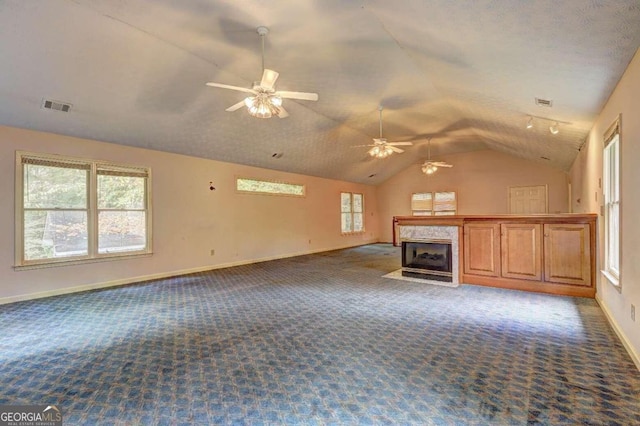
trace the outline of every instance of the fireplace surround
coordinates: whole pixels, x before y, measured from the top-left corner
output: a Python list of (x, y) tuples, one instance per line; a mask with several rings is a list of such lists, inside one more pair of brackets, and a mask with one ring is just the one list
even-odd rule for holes
[(453, 282), (452, 265), (452, 240), (434, 239), (429, 240), (414, 241), (410, 240), (402, 242), (402, 275), (407, 277), (427, 279), (446, 282)]
[[(446, 282), (421, 275), (417, 278), (405, 276), (403, 277), (408, 280), (414, 280), (418, 279), (427, 283), (431, 282), (434, 284), (456, 287), (460, 285), (459, 276), (459, 243), (460, 237), (459, 233), (460, 229), (458, 226), (438, 225), (401, 225), (399, 228), (399, 240), (403, 242), (433, 240), (447, 240), (451, 242), (452, 281)], [(398, 275), (403, 276), (400, 272)]]

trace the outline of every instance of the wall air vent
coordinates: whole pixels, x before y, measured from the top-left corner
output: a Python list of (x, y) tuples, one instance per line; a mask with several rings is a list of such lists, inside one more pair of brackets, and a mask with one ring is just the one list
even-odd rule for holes
[(43, 98), (42, 108), (64, 112), (69, 112), (72, 106), (72, 104), (59, 101), (44, 99)]
[(539, 98), (535, 98), (535, 101), (536, 105), (546, 107), (552, 107), (553, 103), (553, 101)]

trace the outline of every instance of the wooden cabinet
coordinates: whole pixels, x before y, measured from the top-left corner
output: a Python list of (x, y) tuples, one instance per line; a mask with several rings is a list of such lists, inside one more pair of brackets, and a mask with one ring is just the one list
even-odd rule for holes
[(574, 296), (594, 297), (595, 293), (594, 281), (595, 267), (593, 260), (595, 251), (595, 214), (586, 220), (583, 216), (572, 221), (565, 218), (561, 220), (549, 216), (519, 218), (515, 217), (498, 221), (494, 219), (485, 221), (476, 218), (463, 224), (463, 270), (461, 282), (465, 283)]
[(591, 273), (590, 266), (591, 262), (590, 233), (589, 224), (545, 224), (544, 229), (544, 259), (545, 263), (544, 274), (545, 281), (586, 286), (591, 286)]
[(500, 276), (500, 225), (496, 223), (474, 223), (464, 225), (464, 245), (463, 266), (465, 274), (470, 274), (496, 277)]
[(542, 228), (540, 224), (518, 223), (511, 223), (509, 224), (501, 224), (501, 258), (502, 276), (507, 278), (536, 280), (538, 281), (542, 279)]

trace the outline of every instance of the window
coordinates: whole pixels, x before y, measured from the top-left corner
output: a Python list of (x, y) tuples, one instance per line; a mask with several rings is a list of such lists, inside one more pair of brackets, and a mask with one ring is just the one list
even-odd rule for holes
[(433, 213), (433, 195), (430, 191), (426, 193), (416, 193), (412, 194), (411, 204), (411, 208), (414, 216), (431, 216)]
[(148, 169), (42, 154), (33, 154), (17, 152), (16, 174), (16, 266), (35, 265), (118, 256), (150, 253), (151, 234), (150, 230), (149, 173)]
[(612, 283), (619, 286), (620, 272), (620, 119), (618, 118), (605, 135), (603, 156), (604, 198), (605, 242), (605, 250), (604, 273)]
[(456, 192), (437, 192), (433, 193), (429, 192), (417, 193), (412, 194), (411, 203), (411, 208), (413, 216), (451, 215), (455, 215), (457, 210)]
[(286, 183), (243, 178), (236, 178), (236, 188), (238, 192), (244, 192), (270, 194), (297, 196), (303, 197), (305, 194), (305, 189), (304, 185)]
[(343, 192), (341, 195), (341, 227), (342, 233), (347, 233), (364, 232), (364, 198), (363, 194), (355, 193), (347, 193)]

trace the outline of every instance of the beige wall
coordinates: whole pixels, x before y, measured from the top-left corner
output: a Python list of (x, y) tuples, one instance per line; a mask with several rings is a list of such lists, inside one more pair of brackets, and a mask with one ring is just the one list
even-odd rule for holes
[(410, 202), (411, 194), (415, 192), (438, 191), (456, 191), (458, 199), (458, 214), (508, 214), (508, 187), (516, 186), (548, 185), (549, 213), (568, 212), (568, 181), (566, 173), (557, 169), (494, 151), (484, 150), (439, 157), (437, 161), (447, 161), (455, 167), (447, 169), (441, 169), (431, 176), (427, 176), (421, 172), (420, 163), (412, 166), (384, 182), (378, 189), (378, 199), (381, 222), (380, 237), (382, 241), (389, 242), (392, 238), (391, 224), (393, 216), (404, 215), (411, 215)]
[[(603, 197), (601, 185), (602, 166), (603, 134), (621, 113), (621, 283), (621, 293), (599, 274), (597, 278), (597, 298), (634, 358), (636, 363), (640, 369), (640, 261), (640, 227), (637, 222), (640, 217), (640, 193), (638, 189), (640, 182), (640, 133), (640, 50), (635, 56), (598, 118), (588, 137), (587, 142), (574, 163), (570, 177), (572, 184), (572, 204), (575, 212), (591, 212), (600, 213)], [(603, 265), (603, 221), (599, 220), (599, 265)], [(636, 322), (631, 321), (631, 303), (636, 307)]]
[[(54, 294), (77, 287), (130, 282), (134, 280), (300, 254), (376, 242), (378, 226), (376, 192), (374, 187), (209, 160), (155, 151), (0, 126), (0, 192), (3, 201), (0, 206), (0, 228), (3, 242), (0, 246), (0, 303), (36, 295)], [(151, 167), (153, 188), (153, 242), (154, 254), (150, 257), (21, 271), (14, 270), (14, 184), (16, 150), (51, 153)], [(305, 184), (307, 195), (303, 198), (235, 193), (235, 176), (249, 177)], [(365, 196), (365, 234), (343, 236), (340, 232), (340, 191), (362, 192)], [(216, 191), (209, 191), (209, 181), (214, 183)], [(210, 249), (215, 249), (215, 256), (210, 255)]]

